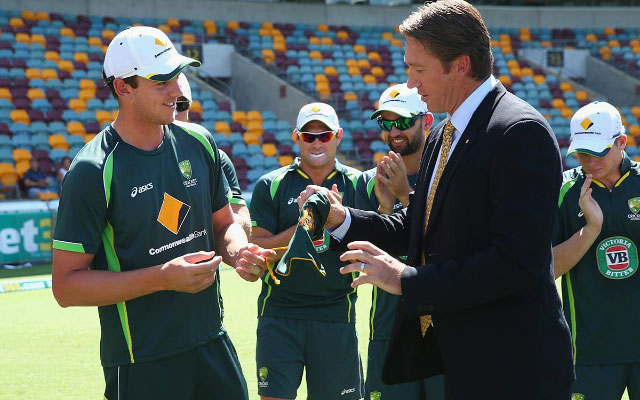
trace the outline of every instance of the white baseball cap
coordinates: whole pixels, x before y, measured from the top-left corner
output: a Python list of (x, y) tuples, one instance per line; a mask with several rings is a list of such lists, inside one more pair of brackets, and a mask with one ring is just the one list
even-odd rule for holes
[(185, 97), (191, 104), (192, 100), (193, 102), (192, 97), (190, 85), (187, 78), (184, 73), (183, 73), (179, 75), (178, 80), (178, 84), (184, 98)]
[(391, 86), (384, 91), (379, 99), (378, 110), (371, 115), (370, 119), (375, 119), (378, 115), (384, 111), (389, 111), (408, 118), (412, 117), (418, 114), (423, 114), (428, 112), (427, 104), (421, 100), (416, 88), (409, 89), (405, 83)]
[(579, 109), (574, 115), (571, 120), (570, 126), (571, 134), (571, 141), (567, 152), (567, 156), (576, 152), (589, 154), (598, 157), (602, 157), (606, 155), (615, 141), (620, 135), (625, 133), (625, 128), (622, 123), (620, 114), (616, 108), (608, 103), (595, 101)]
[(331, 131), (337, 131), (340, 127), (338, 117), (332, 106), (324, 103), (311, 103), (302, 107), (297, 118), (296, 130), (300, 131), (305, 125), (311, 121), (319, 121), (325, 124)]
[(138, 26), (128, 28), (116, 35), (107, 48), (104, 61), (105, 84), (116, 78), (124, 78), (136, 75), (149, 80), (162, 82), (171, 80), (179, 74), (188, 65), (200, 66), (200, 61), (180, 55), (166, 34), (156, 28), (144, 26)]

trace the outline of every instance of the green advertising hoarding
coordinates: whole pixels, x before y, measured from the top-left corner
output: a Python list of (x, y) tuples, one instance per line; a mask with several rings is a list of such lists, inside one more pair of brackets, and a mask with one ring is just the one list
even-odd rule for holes
[(51, 260), (52, 237), (52, 215), (51, 211), (34, 211), (32, 212), (24, 212), (0, 214), (0, 264), (7, 264)]

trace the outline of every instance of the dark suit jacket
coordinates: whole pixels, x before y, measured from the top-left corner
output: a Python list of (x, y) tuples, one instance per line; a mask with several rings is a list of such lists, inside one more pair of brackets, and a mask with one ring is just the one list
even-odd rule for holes
[[(444, 371), (447, 390), (455, 400), (477, 399), (506, 400), (519, 399), (544, 400), (569, 390), (573, 375), (572, 353), (570, 335), (553, 278), (551, 235), (554, 215), (561, 183), (561, 160), (556, 140), (548, 123), (534, 108), (508, 92), (499, 82), (482, 102), (474, 114), (451, 155), (438, 186), (426, 235), (423, 234), (428, 185), (440, 150), (443, 122), (432, 131), (424, 151), (415, 192), (407, 209), (391, 216), (351, 209), (352, 224), (341, 245), (354, 240), (368, 240), (394, 254), (408, 254), (408, 266), (402, 276), (402, 291), (383, 372), (385, 383), (399, 383), (427, 377)], [(432, 314), (434, 325), (423, 340), (420, 334), (418, 316)], [(423, 251), (426, 257), (426, 266), (420, 266)]]

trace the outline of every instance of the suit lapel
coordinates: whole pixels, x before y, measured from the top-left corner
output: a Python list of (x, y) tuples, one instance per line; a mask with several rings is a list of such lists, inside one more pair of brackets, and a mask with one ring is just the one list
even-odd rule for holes
[[(477, 108), (457, 143), (448, 161), (438, 186), (431, 211), (428, 228), (432, 226), (438, 218), (440, 209), (445, 202), (446, 195), (449, 186), (453, 179), (456, 170), (464, 158), (464, 154), (470, 149), (477, 140), (481, 139), (484, 132), (481, 128), (485, 125), (499, 100), (506, 92), (503, 86), (498, 82), (494, 88), (490, 91)], [(431, 230), (427, 228), (427, 234)]]

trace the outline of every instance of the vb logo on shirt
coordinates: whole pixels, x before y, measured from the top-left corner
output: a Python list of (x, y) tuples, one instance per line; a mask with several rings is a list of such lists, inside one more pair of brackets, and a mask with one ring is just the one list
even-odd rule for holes
[(613, 279), (624, 279), (629, 277), (637, 271), (638, 267), (638, 254), (636, 245), (630, 239), (620, 236), (608, 238), (602, 241), (596, 248), (596, 257), (599, 270), (606, 278)]

